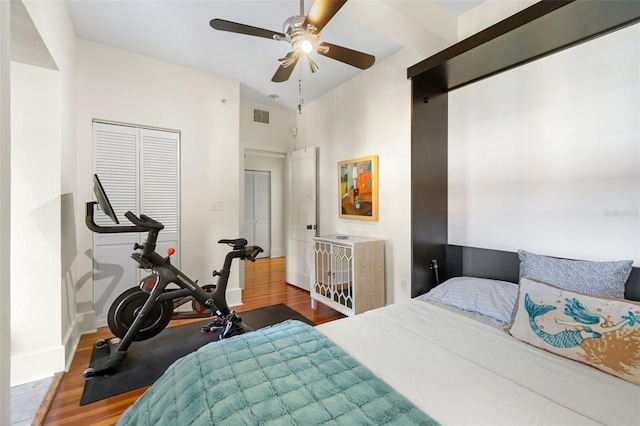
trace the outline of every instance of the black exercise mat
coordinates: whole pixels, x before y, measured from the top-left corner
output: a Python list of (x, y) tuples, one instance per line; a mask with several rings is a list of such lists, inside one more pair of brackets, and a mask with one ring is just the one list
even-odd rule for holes
[[(214, 318), (208, 318), (201, 321), (165, 329), (159, 334), (150, 339), (133, 343), (130, 347), (126, 357), (120, 365), (116, 373), (106, 376), (96, 376), (86, 381), (80, 402), (80, 406), (152, 384), (156, 381), (173, 362), (182, 357), (213, 341), (218, 341), (219, 333), (202, 333), (199, 328), (211, 322)], [(311, 325), (315, 324), (284, 304), (278, 304), (238, 313), (244, 324), (254, 330), (279, 323), (288, 319), (296, 319)], [(90, 364), (92, 367), (95, 359), (104, 351), (108, 352), (108, 348), (96, 349), (94, 347)]]

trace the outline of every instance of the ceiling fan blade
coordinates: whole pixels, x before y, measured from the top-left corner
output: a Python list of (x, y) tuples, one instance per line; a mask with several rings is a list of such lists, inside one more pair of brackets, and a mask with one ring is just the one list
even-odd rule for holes
[(370, 55), (365, 53), (340, 46), (324, 42), (318, 46), (317, 51), (318, 54), (334, 59), (361, 69), (366, 69), (372, 66), (375, 62), (375, 56)]
[(213, 19), (210, 21), (210, 25), (213, 29), (224, 31), (242, 34), (272, 39), (276, 36), (281, 37), (286, 37), (282, 33), (251, 26), (221, 19)]
[(308, 24), (312, 25), (316, 28), (316, 32), (319, 33), (338, 11), (348, 0), (315, 0), (310, 9), (303, 24), (302, 28), (306, 29)]
[[(281, 64), (274, 75), (271, 80), (273, 82), (283, 82), (288, 80), (294, 69), (299, 59), (299, 55), (297, 55), (293, 52), (289, 52), (285, 59), (281, 59)], [(284, 65), (288, 63), (290, 65)]]

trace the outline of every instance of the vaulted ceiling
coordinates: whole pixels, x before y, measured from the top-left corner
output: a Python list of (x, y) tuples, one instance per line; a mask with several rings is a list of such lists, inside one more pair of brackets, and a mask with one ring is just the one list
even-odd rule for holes
[[(286, 42), (215, 30), (210, 27), (209, 21), (215, 17), (277, 32), (283, 32), (283, 23), (289, 17), (300, 14), (300, 0), (119, 0), (66, 0), (77, 36), (80, 38), (240, 81), (241, 97), (265, 104), (273, 104), (286, 108), (295, 109), (299, 101), (300, 75), (302, 70), (302, 91), (304, 102), (308, 103), (361, 72), (355, 67), (315, 54), (313, 58), (320, 70), (312, 75), (307, 63), (300, 61), (287, 82), (275, 83), (270, 80), (279, 66), (278, 58), (283, 57), (292, 49)], [(322, 30), (320, 40), (375, 55), (377, 63), (406, 47), (427, 56), (457, 41), (457, 17), (480, 4), (484, 0), (349, 0)], [(313, 2), (306, 0), (303, 5), (305, 16)]]

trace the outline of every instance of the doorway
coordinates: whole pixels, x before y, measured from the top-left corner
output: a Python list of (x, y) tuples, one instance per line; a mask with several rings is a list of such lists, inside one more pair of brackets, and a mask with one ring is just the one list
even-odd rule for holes
[[(284, 154), (265, 152), (258, 152), (246, 149), (245, 150), (243, 171), (254, 171), (267, 172), (269, 175), (269, 191), (270, 223), (269, 246), (270, 257), (285, 257), (285, 233), (284, 226), (285, 208), (284, 199), (285, 177), (285, 158)], [(242, 236), (246, 238), (250, 232), (245, 220), (247, 214), (246, 199), (246, 194), (241, 194), (245, 204), (243, 208), (242, 218), (244, 226), (244, 233)], [(245, 183), (241, 188), (243, 192)], [(246, 180), (246, 175), (242, 175)]]

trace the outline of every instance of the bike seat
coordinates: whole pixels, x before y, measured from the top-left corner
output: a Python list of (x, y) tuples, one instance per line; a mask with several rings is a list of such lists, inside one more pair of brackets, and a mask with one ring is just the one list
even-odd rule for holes
[(235, 250), (245, 247), (248, 243), (246, 239), (244, 238), (240, 238), (236, 239), (222, 239), (217, 242), (221, 244), (226, 244), (232, 246)]

